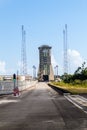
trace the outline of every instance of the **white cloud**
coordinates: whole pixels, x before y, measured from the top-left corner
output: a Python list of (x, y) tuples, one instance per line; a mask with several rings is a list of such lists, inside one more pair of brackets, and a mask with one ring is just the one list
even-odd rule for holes
[(55, 67), (57, 65), (59, 64), (57, 63), (55, 58), (53, 54), (52, 53), (51, 60), (52, 66)]
[(6, 68), (5, 70), (6, 65), (5, 61), (0, 61), (0, 74), (5, 74), (6, 72)]
[[(52, 66), (54, 71), (56, 70), (53, 68), (56, 67), (56, 65), (58, 65), (58, 74), (61, 75), (63, 73), (63, 69), (62, 66), (59, 63), (58, 64), (53, 54), (51, 55), (51, 63), (52, 63)], [(55, 72), (54, 73), (55, 73)]]
[[(78, 67), (82, 65), (82, 63), (84, 62), (84, 60), (81, 55), (77, 50), (72, 50), (70, 49), (68, 50), (68, 59), (69, 59), (70, 67), (69, 69), (70, 69), (70, 71), (72, 70), (72, 71), (75, 71), (77, 68)], [(71, 68), (71, 69), (70, 68)]]

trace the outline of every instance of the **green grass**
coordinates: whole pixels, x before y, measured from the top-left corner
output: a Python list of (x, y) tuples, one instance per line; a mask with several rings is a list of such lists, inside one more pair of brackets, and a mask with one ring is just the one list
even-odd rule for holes
[(87, 84), (83, 85), (85, 84), (78, 84), (80, 85), (76, 84), (77, 85), (73, 84), (75, 85), (71, 84), (70, 84), (62, 82), (51, 82), (51, 84), (56, 86), (57, 87), (67, 90), (73, 94), (84, 94), (82, 93), (87, 94)]

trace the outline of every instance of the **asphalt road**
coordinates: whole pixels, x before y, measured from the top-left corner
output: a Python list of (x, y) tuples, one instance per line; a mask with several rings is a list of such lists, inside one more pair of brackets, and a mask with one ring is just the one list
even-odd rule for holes
[(45, 83), (41, 82), (43, 83), (37, 83), (36, 86), (35, 86), (24, 92), (18, 97), (9, 96), (4, 98), (1, 98), (0, 101), (0, 130), (87, 130), (87, 114), (85, 113), (81, 110), (68, 101), (63, 95), (60, 95), (51, 88)]

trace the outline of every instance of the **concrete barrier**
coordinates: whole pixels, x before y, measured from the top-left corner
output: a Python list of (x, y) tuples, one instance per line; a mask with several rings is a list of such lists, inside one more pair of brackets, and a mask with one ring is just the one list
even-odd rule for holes
[[(6, 94), (10, 94), (13, 93), (14, 87), (14, 82), (12, 81), (0, 81), (0, 95)], [(24, 91), (24, 90), (29, 88), (30, 87), (35, 85), (38, 81), (16, 81), (15, 83), (15, 87), (18, 87), (19, 91)]]

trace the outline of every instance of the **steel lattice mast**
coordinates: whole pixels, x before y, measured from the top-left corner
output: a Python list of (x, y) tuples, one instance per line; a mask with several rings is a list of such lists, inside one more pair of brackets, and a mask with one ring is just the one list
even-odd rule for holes
[(64, 50), (64, 74), (68, 74), (68, 56), (67, 43), (67, 24), (65, 24), (65, 29), (63, 31), (63, 38)]
[(22, 40), (21, 53), (21, 74), (23, 75), (27, 75), (27, 63), (26, 50), (26, 31), (24, 30), (24, 26), (22, 24)]

